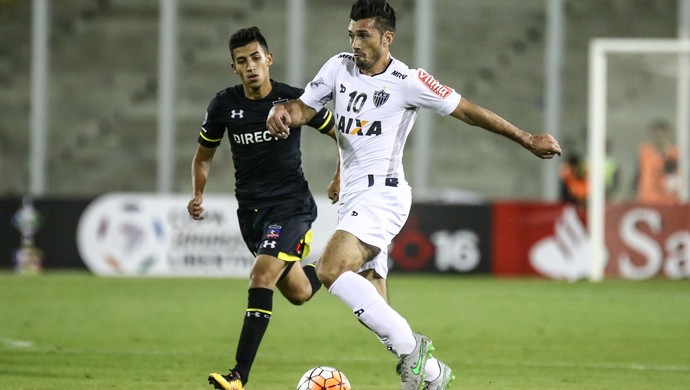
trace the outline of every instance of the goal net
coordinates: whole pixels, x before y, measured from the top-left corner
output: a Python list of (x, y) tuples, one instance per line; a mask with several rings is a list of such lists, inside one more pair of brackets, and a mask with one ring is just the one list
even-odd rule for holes
[[(676, 165), (665, 167), (666, 171), (674, 170), (674, 180), (666, 182), (667, 190), (675, 192), (681, 204), (688, 201), (688, 135), (690, 100), (690, 41), (671, 39), (594, 39), (589, 46), (589, 75), (587, 165), (589, 192), (587, 208), (590, 260), (590, 280), (599, 281), (611, 272), (612, 262), (616, 262), (616, 274), (639, 280), (663, 272), (664, 266), (674, 276), (674, 267), (690, 267), (686, 258), (668, 262), (668, 240), (677, 236), (661, 231), (670, 227), (663, 219), (664, 212), (672, 218), (681, 210), (677, 224), (687, 225), (687, 214), (681, 206), (667, 206), (639, 201), (640, 181), (644, 175), (639, 169), (638, 161), (643, 144), (653, 141), (659, 131), (651, 129), (660, 123), (668, 124), (669, 142), (677, 148)], [(612, 187), (611, 167), (618, 167), (619, 176), (616, 187)], [(632, 249), (625, 251), (617, 251), (611, 247), (620, 247), (627, 239)], [(639, 224), (646, 225), (638, 231)], [(681, 248), (689, 243), (679, 243)]]

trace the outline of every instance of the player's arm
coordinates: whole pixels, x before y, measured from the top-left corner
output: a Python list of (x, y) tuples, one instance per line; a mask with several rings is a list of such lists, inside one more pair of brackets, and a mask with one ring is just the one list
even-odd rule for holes
[(450, 115), (470, 125), (480, 127), (513, 140), (537, 156), (543, 159), (550, 159), (557, 155), (561, 156), (561, 149), (557, 141), (550, 134), (542, 134), (534, 135), (519, 128), (492, 111), (471, 102), (463, 97), (458, 105)]
[(188, 203), (187, 209), (192, 218), (196, 220), (205, 219), (202, 215), (204, 210), (202, 206), (204, 189), (209, 175), (211, 164), (216, 148), (209, 148), (199, 144), (192, 162), (191, 172), (192, 176), (193, 197)]
[[(337, 142), (336, 133), (335, 120), (333, 114), (328, 109), (324, 107), (308, 122), (308, 125), (316, 129), (323, 134), (327, 135)], [(335, 148), (337, 157), (336, 162), (336, 170), (332, 180), (327, 188), (327, 194), (333, 205), (339, 200), (340, 186), (340, 174), (339, 153), (337, 148)]]
[[(340, 188), (340, 155), (338, 149), (336, 148), (337, 155), (336, 164), (336, 170), (332, 180), (329, 184), (327, 188), (327, 193), (329, 198), (334, 205), (339, 200)], [(332, 128), (333, 136), (335, 136), (335, 128)]]
[(310, 119), (307, 123), (307, 125), (317, 130), (321, 133), (327, 135), (336, 140), (335, 131), (335, 119), (333, 114), (331, 111), (324, 107)]
[(306, 124), (318, 113), (313, 108), (305, 104), (299, 99), (295, 99), (281, 104), (277, 104), (273, 106), (268, 115), (266, 123), (267, 128), (271, 134), (280, 139), (286, 139), (289, 135), (289, 127), (298, 127)]
[[(329, 184), (327, 188), (327, 193), (329, 198), (334, 205), (339, 200), (340, 188), (340, 155), (339, 150), (340, 149), (336, 148), (336, 169), (333, 178)], [(335, 125), (330, 128), (327, 134), (333, 138), (337, 142)]]

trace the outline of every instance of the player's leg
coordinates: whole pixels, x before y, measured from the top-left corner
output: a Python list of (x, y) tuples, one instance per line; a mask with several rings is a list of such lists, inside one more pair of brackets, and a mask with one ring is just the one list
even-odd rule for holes
[(253, 252), (258, 253), (250, 275), (250, 287), (248, 293), (248, 304), (236, 352), (236, 366), (230, 371), (239, 377), (242, 385), (248, 382), (251, 369), (264, 334), (269, 324), (272, 314), (273, 291), (276, 285), (291, 303), (300, 304), (306, 301), (317, 291), (320, 284), (312, 267), (305, 272), (298, 262), (309, 254), (311, 239), (311, 225), (316, 217), (316, 205), (313, 198), (309, 197), (296, 204), (287, 204), (266, 209), (238, 212), (242, 234), (248, 246)]
[(301, 305), (310, 299), (320, 289), (321, 285), (316, 273), (315, 264), (309, 264), (302, 266), (300, 260), (306, 258), (310, 252), (312, 236), (311, 225), (315, 217), (315, 211), (307, 210), (308, 212), (290, 217), (287, 223), (287, 227), (281, 235), (280, 250), (276, 255), (288, 264), (287, 268), (277, 283), (278, 288), (286, 299), (295, 305)]
[[(380, 296), (388, 303), (388, 297), (386, 279), (376, 272), (374, 268), (368, 268), (370, 269), (361, 270), (357, 273), (371, 282), (377, 290)], [(387, 350), (397, 356), (397, 353), (394, 351), (389, 339), (383, 337), (374, 332), (377, 337)], [(365, 324), (360, 321), (363, 325)]]
[(238, 220), (243, 238), (247, 246), (256, 257), (250, 275), (249, 287), (247, 297), (247, 307), (244, 314), (242, 327), (236, 348), (235, 360), (236, 364), (227, 375), (212, 373), (209, 377), (209, 383), (218, 389), (231, 390), (242, 390), (248, 381), (250, 372), (264, 334), (269, 324), (272, 314), (273, 291), (278, 280), (286, 268), (286, 263), (278, 258), (272, 253), (261, 253), (261, 247), (271, 246), (266, 244), (266, 240), (272, 240), (276, 230), (268, 222), (276, 211), (272, 208), (257, 210), (238, 210)]
[(250, 283), (248, 291), (247, 306), (242, 328), (238, 342), (236, 354), (236, 364), (235, 369), (243, 375), (242, 380), (246, 384), (249, 379), (250, 371), (264, 334), (269, 324), (272, 315), (273, 291), (278, 279), (286, 267), (286, 263), (272, 256), (264, 254), (259, 254), (256, 259), (250, 275)]
[(381, 341), (385, 340), (400, 359), (397, 370), (401, 376), (402, 390), (419, 389), (423, 384), (423, 376), (426, 363), (433, 349), (431, 341), (425, 336), (413, 332), (406, 320), (388, 304), (375, 285), (381, 282), (372, 283), (363, 277), (353, 272), (355, 266), (360, 265), (359, 272), (372, 268), (383, 278), (387, 275), (387, 250), (389, 245), (405, 223), (411, 203), (411, 195), (409, 187), (401, 185), (397, 187), (380, 187), (372, 188), (344, 201), (340, 208), (338, 229), (327, 245), (318, 263), (317, 271), (322, 282), (336, 296), (349, 306), (361, 322), (374, 332)]
[(311, 226), (317, 216), (316, 205), (313, 198), (309, 197), (299, 207), (289, 207), (290, 215), (283, 216), (278, 223), (272, 224), (280, 227), (275, 248), (270, 253), (287, 263), (288, 267), (276, 284), (278, 288), (288, 301), (296, 305), (300, 305), (309, 300), (321, 287), (321, 283), (317, 277), (314, 264), (301, 265), (300, 261), (308, 256), (311, 248), (312, 234)]
[[(386, 188), (374, 188), (343, 200), (339, 213), (338, 229), (329, 240), (317, 264), (317, 274), (324, 285), (335, 295), (351, 307), (362, 323), (377, 334), (387, 347), (403, 352), (412, 350), (415, 343), (413, 333), (406, 321), (387, 304), (387, 291), (385, 281), (388, 272), (387, 261), (387, 248), (393, 238), (405, 223), (411, 202), (409, 187), (405, 188), (384, 187)], [(377, 323), (386, 319), (387, 315), (391, 315), (390, 327)], [(378, 312), (387, 314), (378, 316)]]
[(363, 243), (350, 233), (339, 230), (333, 235), (317, 264), (317, 272), (322, 283), (329, 288), (330, 292), (344, 302), (364, 325), (375, 333), (380, 340), (388, 340), (390, 347), (401, 358), (397, 370), (402, 379), (403, 390), (419, 389), (423, 382), (424, 367), (432, 349), (431, 341), (424, 336), (415, 334), (405, 319), (391, 307), (387, 303), (372, 283), (351, 270), (359, 264), (363, 264), (365, 260), (363, 254), (372, 255), (371, 247)]
[(321, 288), (321, 283), (318, 279), (315, 268), (315, 264), (308, 264), (303, 267), (299, 261), (294, 261), (288, 264), (288, 268), (276, 285), (282, 294), (288, 301), (294, 305), (301, 305), (309, 300)]
[(386, 279), (375, 271), (373, 268), (371, 268), (358, 272), (358, 273), (373, 284), (380, 296), (382, 296), (388, 303), (388, 296)]
[(237, 345), (235, 358), (236, 364), (227, 376), (214, 373), (209, 377), (209, 382), (218, 389), (231, 390), (242, 390), (248, 381), (251, 369), (263, 337), (271, 319), (272, 313), (273, 291), (278, 280), (286, 267), (286, 263), (278, 258), (264, 254), (259, 254), (256, 258), (250, 274), (250, 280), (247, 301), (247, 308), (245, 313), (242, 327)]
[[(448, 388), (455, 378), (450, 367), (441, 361), (437, 360), (434, 356), (430, 356), (425, 367), (425, 386), (422, 390), (438, 390)], [(390, 304), (388, 298), (387, 279), (383, 278), (373, 267), (360, 272), (359, 273), (373, 284), (381, 296)], [(390, 351), (395, 354), (391, 346), (390, 340), (382, 338), (377, 335), (381, 343)]]

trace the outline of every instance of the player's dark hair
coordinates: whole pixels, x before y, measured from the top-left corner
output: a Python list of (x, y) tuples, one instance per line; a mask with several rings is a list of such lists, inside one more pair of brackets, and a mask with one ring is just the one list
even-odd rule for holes
[(391, 5), (385, 0), (357, 0), (352, 6), (350, 14), (350, 19), (354, 21), (370, 18), (375, 18), (375, 26), (382, 32), (390, 31), (395, 32), (396, 24), (396, 20), (395, 11)]
[(269, 51), (267, 43), (264, 37), (258, 27), (253, 26), (248, 28), (243, 28), (232, 34), (229, 40), (229, 49), (234, 60), (233, 50), (240, 47), (245, 46), (253, 42), (258, 42), (260, 46), (261, 46), (265, 53), (268, 53)]

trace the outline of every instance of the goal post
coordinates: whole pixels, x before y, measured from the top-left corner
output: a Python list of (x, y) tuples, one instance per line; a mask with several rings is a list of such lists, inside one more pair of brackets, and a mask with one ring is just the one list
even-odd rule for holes
[(689, 70), (690, 40), (668, 39), (593, 39), (589, 46), (589, 59), (587, 141), (589, 196), (587, 206), (587, 222), (589, 234), (590, 268), (590, 280), (599, 281), (603, 280), (606, 263), (605, 223), (606, 208), (605, 167), (607, 135), (608, 97), (610, 57), (616, 54), (657, 56), (662, 55), (675, 55), (676, 63), (672, 64), (675, 70), (676, 88), (675, 105), (676, 142), (679, 150), (679, 178), (680, 198), (682, 202), (688, 202), (688, 156), (690, 116), (690, 75)]

